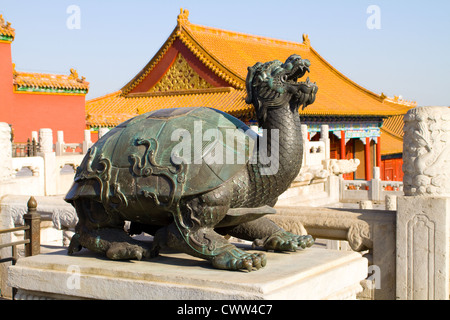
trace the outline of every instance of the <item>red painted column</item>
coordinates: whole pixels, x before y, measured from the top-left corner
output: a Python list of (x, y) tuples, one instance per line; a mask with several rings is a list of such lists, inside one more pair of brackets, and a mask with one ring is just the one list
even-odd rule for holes
[(368, 137), (366, 137), (365, 150), (365, 177), (367, 181), (371, 180), (370, 159), (371, 155), (370, 154), (370, 138)]
[(345, 136), (345, 132), (343, 129), (341, 132), (340, 149), (341, 159), (346, 159), (346, 145)]
[(377, 137), (376, 152), (376, 166), (380, 168), (381, 171), (381, 136)]

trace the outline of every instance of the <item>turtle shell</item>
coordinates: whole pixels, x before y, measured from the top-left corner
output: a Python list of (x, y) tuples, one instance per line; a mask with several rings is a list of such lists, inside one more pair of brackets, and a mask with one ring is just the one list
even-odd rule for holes
[(144, 196), (155, 200), (156, 204), (177, 201), (183, 196), (199, 194), (216, 188), (232, 177), (245, 166), (253, 152), (257, 135), (242, 122), (233, 116), (212, 108), (197, 107), (199, 108), (174, 108), (157, 110), (137, 116), (122, 123), (110, 131), (93, 145), (77, 170), (74, 184), (66, 196), (66, 200), (70, 201), (83, 196), (101, 198), (98, 200), (127, 205), (127, 198)]

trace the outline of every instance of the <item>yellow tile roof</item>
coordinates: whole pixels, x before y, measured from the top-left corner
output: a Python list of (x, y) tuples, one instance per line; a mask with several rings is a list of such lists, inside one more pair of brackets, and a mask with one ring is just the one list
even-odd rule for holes
[(5, 20), (3, 17), (3, 15), (0, 15), (0, 40), (5, 40), (10, 41), (14, 40), (15, 34), (15, 29), (11, 27), (11, 23), (9, 22), (5, 22)]
[(383, 125), (381, 129), (381, 137), (382, 141), (381, 146), (381, 154), (384, 155), (394, 154), (398, 154), (403, 152), (403, 138), (404, 134), (403, 130), (404, 124), (404, 114), (389, 117), (383, 121)]
[(388, 131), (383, 128), (379, 131), (381, 131), (381, 155), (384, 155), (399, 154), (403, 152), (403, 138)]
[(400, 138), (402, 138), (404, 134), (403, 130), (404, 122), (403, 117), (404, 119), (404, 114), (400, 114), (402, 115), (393, 116), (388, 118), (384, 120), (383, 125), (383, 129), (391, 134)]
[(18, 72), (14, 70), (13, 84), (15, 85), (16, 90), (28, 92), (45, 91), (57, 93), (61, 92), (62, 93), (69, 92), (87, 94), (89, 87), (89, 82), (86, 82), (84, 77), (80, 78), (79, 79), (77, 71), (71, 68), (70, 75), (47, 74), (41, 73)]
[[(218, 108), (233, 114), (238, 113), (250, 114), (253, 110), (252, 106), (244, 104), (243, 99), (236, 100), (232, 98), (238, 96), (245, 97), (245, 80), (247, 73), (247, 68), (258, 62), (264, 62), (277, 59), (284, 62), (293, 52), (311, 61), (311, 72), (309, 76), (312, 82), (316, 82), (319, 88), (315, 103), (299, 113), (306, 115), (369, 116), (391, 116), (405, 113), (414, 104), (399, 103), (382, 95), (376, 94), (360, 86), (335, 69), (312, 48), (308, 36), (304, 34), (302, 43), (281, 40), (235, 32), (192, 24), (188, 19), (188, 10), (181, 10), (176, 27), (166, 42), (140, 73), (121, 89), (122, 95), (116, 93), (115, 98), (110, 95), (104, 97), (105, 101), (101, 102), (102, 98), (87, 102), (87, 112), (93, 121), (97, 114), (104, 117), (104, 112), (120, 114), (122, 108), (131, 109), (141, 108), (149, 111), (157, 106), (161, 108), (171, 107), (176, 95), (170, 95), (158, 97), (141, 97), (140, 101), (122, 97), (131, 91), (149, 75), (176, 39), (180, 39), (185, 46), (212, 72), (224, 80), (232, 87), (237, 90), (226, 93), (231, 96), (226, 100), (223, 92), (220, 100), (215, 101), (214, 105)], [(197, 98), (193, 92), (185, 97), (177, 96), (178, 106), (188, 106), (194, 101), (202, 105), (210, 106), (210, 102), (200, 91)], [(226, 103), (221, 105), (217, 102)], [(90, 123), (95, 126), (94, 122)]]
[(122, 91), (118, 91), (103, 97), (91, 100), (86, 104), (87, 126), (92, 127), (108, 127), (115, 126), (124, 121), (139, 114), (140, 114), (163, 108), (190, 107), (210, 107), (224, 111), (240, 118), (251, 118), (253, 115), (253, 109), (249, 109), (245, 101), (245, 92), (229, 87), (227, 88), (217, 88), (177, 91), (169, 93), (154, 93), (122, 95)]

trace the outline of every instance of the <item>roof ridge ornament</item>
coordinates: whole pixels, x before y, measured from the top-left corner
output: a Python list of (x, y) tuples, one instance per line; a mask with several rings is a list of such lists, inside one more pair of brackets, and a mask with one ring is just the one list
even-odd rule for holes
[(13, 73), (13, 78), (16, 78), (18, 74), (18, 72), (16, 70), (16, 64), (14, 63), (12, 63)]
[(77, 70), (73, 68), (70, 69), (70, 74), (68, 78), (73, 80), (77, 80), (79, 78)]
[(417, 102), (413, 100), (406, 100), (400, 95), (392, 97), (390, 97), (383, 93), (381, 93), (380, 97), (383, 101), (384, 102), (385, 101), (393, 103), (404, 106), (412, 107), (416, 107), (417, 106)]
[(180, 8), (180, 13), (177, 18), (177, 22), (179, 26), (180, 25), (184, 24), (189, 23), (189, 19), (188, 21), (189, 15), (189, 10), (187, 9)]
[(15, 29), (11, 27), (11, 23), (10, 22), (6, 22), (2, 14), (0, 14), (0, 40), (14, 40), (15, 34)]
[(310, 40), (308, 34), (304, 33), (302, 36), (303, 40), (303, 44), (307, 46), (308, 46), (312, 45), (310, 44)]
[(83, 76), (80, 78), (76, 69), (72, 68), (70, 70), (70, 75), (68, 77), (69, 80), (74, 80), (80, 83), (84, 83), (86, 78)]

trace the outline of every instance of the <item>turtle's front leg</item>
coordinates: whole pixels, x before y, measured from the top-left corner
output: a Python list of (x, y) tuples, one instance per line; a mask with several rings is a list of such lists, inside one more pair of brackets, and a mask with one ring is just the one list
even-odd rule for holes
[(264, 253), (250, 253), (240, 249), (231, 244), (222, 236), (215, 232), (214, 228), (226, 215), (229, 208), (229, 193), (225, 187), (221, 187), (210, 192), (201, 195), (183, 199), (180, 204), (173, 213), (174, 218), (174, 222), (168, 226), (158, 231), (155, 236), (153, 249), (154, 253), (158, 252), (159, 247), (165, 244), (169, 247), (203, 259), (209, 260), (215, 268), (233, 270), (248, 269), (246, 270), (259, 269), (265, 265), (266, 259)]
[(174, 222), (173, 224), (161, 229), (156, 233), (152, 250), (153, 255), (158, 254), (160, 248), (166, 246), (173, 249), (210, 261), (215, 268), (229, 270), (239, 270), (243, 269), (248, 271), (257, 270), (266, 265), (266, 256), (262, 253), (250, 253), (240, 249), (231, 244), (222, 236), (218, 234), (211, 228), (202, 228), (187, 230), (180, 230)]

